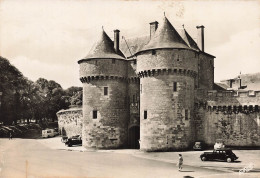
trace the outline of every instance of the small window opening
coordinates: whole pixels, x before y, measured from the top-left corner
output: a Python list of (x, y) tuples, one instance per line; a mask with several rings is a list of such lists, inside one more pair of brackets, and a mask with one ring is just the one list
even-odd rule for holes
[(185, 120), (188, 120), (188, 111), (189, 110), (185, 109)]
[(108, 95), (108, 87), (104, 87), (104, 95)]
[(156, 53), (156, 51), (154, 50), (152, 50), (152, 55), (155, 55)]
[(97, 110), (94, 110), (93, 113), (93, 119), (97, 119)]
[(97, 65), (97, 60), (95, 60), (95, 64)]
[(133, 63), (136, 64), (136, 60), (135, 59)]
[(112, 59), (112, 64), (115, 64), (115, 59)]
[(144, 119), (147, 119), (147, 110), (145, 110), (144, 113)]
[(179, 55), (178, 54), (177, 61), (180, 61)]
[(173, 91), (176, 92), (177, 90), (177, 82), (173, 82)]

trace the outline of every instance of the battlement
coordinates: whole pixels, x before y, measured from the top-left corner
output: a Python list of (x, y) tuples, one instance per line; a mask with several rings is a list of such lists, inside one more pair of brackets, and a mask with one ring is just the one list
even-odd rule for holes
[(260, 98), (260, 91), (248, 90), (236, 90), (238, 91), (230, 90), (222, 91), (212, 90), (206, 91), (208, 90), (203, 90), (197, 89), (196, 92), (197, 92), (197, 96), (199, 99), (214, 100), (225, 100), (223, 101), (230, 99), (235, 99), (244, 98), (242, 99), (248, 98), (248, 100), (251, 100), (253, 98)]
[(127, 78), (129, 77), (112, 76), (103, 76), (97, 75), (99, 76), (91, 76), (81, 77), (80, 80), (82, 83), (89, 83), (90, 81), (97, 80), (119, 80), (130, 83), (131, 82), (136, 82), (136, 83), (140, 82), (140, 79), (137, 77), (133, 77)]
[(172, 74), (181, 75), (185, 75), (190, 76), (194, 78), (197, 76), (197, 72), (193, 71), (194, 70), (189, 70), (177, 68), (173, 68), (175, 69), (156, 69), (140, 71), (138, 74), (138, 76), (142, 78), (142, 77), (146, 77), (160, 75), (168, 75)]
[(221, 111), (225, 113), (233, 112), (237, 113), (239, 112), (246, 113), (255, 112), (259, 112), (259, 107), (258, 105), (260, 101), (260, 91), (251, 91), (253, 90), (247, 91), (220, 91), (212, 90), (208, 91), (204, 90), (197, 90), (197, 99), (195, 107), (198, 108), (202, 107), (210, 111), (217, 111), (215, 112)]
[(210, 97), (260, 97), (260, 91), (249, 90), (243, 91), (245, 90), (232, 91), (234, 90), (230, 91), (225, 91), (209, 90), (211, 91), (207, 91), (207, 95)]

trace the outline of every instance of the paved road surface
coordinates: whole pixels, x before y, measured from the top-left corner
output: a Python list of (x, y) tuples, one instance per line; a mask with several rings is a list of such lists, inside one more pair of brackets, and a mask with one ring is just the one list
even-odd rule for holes
[(92, 177), (137, 178), (148, 177), (146, 178), (170, 177), (175, 178), (188, 176), (197, 177), (203, 176), (207, 178), (207, 175), (218, 174), (224, 175), (222, 171), (213, 170), (199, 167), (184, 166), (184, 171), (179, 173), (175, 164), (140, 158), (133, 156), (130, 154), (110, 153), (98, 152), (83, 152), (73, 151), (55, 150), (48, 147), (33, 139), (14, 139), (9, 141), (8, 139), (0, 139), (0, 177), (7, 178), (12, 177), (17, 178), (24, 177), (22, 178), (37, 177)]

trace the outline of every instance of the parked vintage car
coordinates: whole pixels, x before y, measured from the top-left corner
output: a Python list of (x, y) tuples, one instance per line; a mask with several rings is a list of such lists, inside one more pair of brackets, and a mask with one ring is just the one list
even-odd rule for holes
[(194, 147), (193, 145), (193, 150), (203, 150), (204, 148), (203, 149), (204, 145), (203, 147), (203, 142), (195, 142)]
[(82, 145), (82, 140), (80, 135), (75, 135), (77, 136), (73, 136), (69, 138), (68, 139), (65, 143), (66, 146), (70, 147), (74, 145)]
[(202, 161), (213, 160), (223, 160), (229, 162), (233, 162), (233, 161), (238, 159), (238, 157), (233, 153), (231, 149), (227, 148), (224, 148), (220, 149), (214, 150), (211, 152), (204, 152), (204, 153), (200, 155), (200, 157)]
[(54, 129), (50, 129), (46, 128), (48, 129), (42, 130), (42, 138), (47, 138), (54, 137), (55, 136)]

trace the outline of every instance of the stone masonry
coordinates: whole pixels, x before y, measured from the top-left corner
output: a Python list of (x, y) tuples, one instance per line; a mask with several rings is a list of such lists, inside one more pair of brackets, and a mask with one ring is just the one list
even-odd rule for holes
[[(80, 68), (80, 80), (83, 84), (82, 131), (83, 145), (88, 148), (100, 149), (121, 148), (139, 148), (145, 151), (160, 151), (183, 150), (191, 148), (195, 141), (202, 141), (211, 147), (217, 139), (223, 139), (227, 146), (260, 146), (260, 124), (259, 115), (260, 91), (247, 91), (241, 88), (228, 90), (217, 86), (214, 82), (214, 56), (204, 52), (204, 26), (197, 27), (201, 32), (201, 50), (185, 29), (177, 31), (165, 16), (162, 24), (155, 22), (150, 23), (150, 36), (119, 40), (119, 30), (114, 30), (114, 41), (102, 30), (99, 40), (94, 45), (86, 57), (78, 61)], [(75, 123), (73, 119), (65, 119), (58, 114), (61, 127)], [(64, 124), (64, 120), (69, 121)]]

